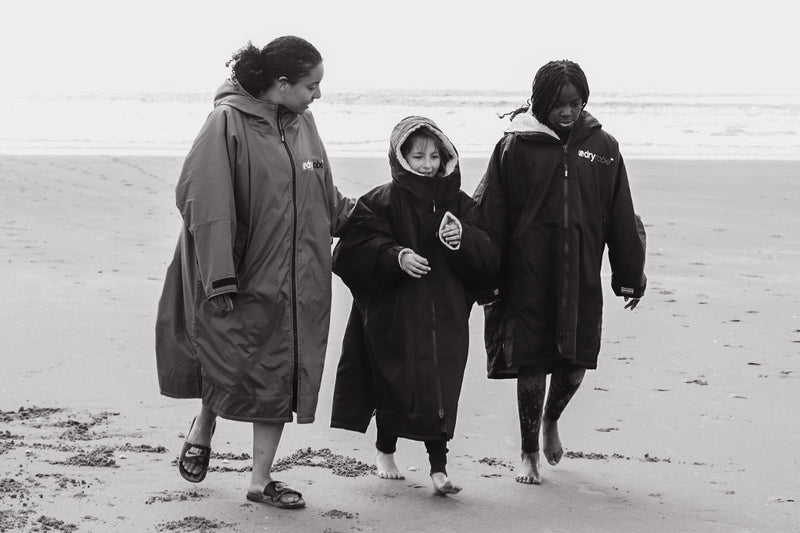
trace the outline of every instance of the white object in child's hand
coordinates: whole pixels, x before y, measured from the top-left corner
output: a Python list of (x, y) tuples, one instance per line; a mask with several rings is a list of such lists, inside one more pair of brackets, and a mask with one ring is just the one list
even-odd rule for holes
[[(438, 235), (439, 239), (444, 245), (453, 250), (457, 250), (460, 248), (461, 236), (463, 229), (461, 223), (451, 212), (446, 211), (439, 226)], [(450, 237), (450, 243), (443, 233), (454, 228), (458, 230), (457, 231), (455, 238)]]

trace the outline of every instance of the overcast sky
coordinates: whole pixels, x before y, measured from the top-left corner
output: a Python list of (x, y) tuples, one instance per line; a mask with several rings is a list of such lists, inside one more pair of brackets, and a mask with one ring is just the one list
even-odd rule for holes
[(5, 71), (2, 86), (10, 92), (31, 91), (147, 91), (212, 92), (229, 73), (224, 64), (233, 51), (250, 39), (260, 47), (277, 35), (294, 34), (310, 40), (324, 55), (326, 74), (322, 91), (352, 88), (411, 88), (528, 90), (535, 70), (550, 59), (570, 58), (582, 64), (593, 91), (655, 90), (668, 91), (800, 87), (800, 70), (797, 66), (798, 22), (793, 15), (795, 1), (640, 0), (550, 1), (457, 0), (351, 1), (346, 0), (174, 1), (22, 0), (3, 4), (0, 26), (0, 63)]

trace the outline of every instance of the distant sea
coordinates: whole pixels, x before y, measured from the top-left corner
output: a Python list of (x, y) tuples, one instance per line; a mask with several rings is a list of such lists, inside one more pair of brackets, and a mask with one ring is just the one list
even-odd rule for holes
[[(710, 159), (800, 159), (800, 89), (673, 93), (592, 93), (587, 108), (619, 142), (625, 158)], [(138, 94), (44, 94), (5, 98), (3, 116), (0, 120), (0, 154), (104, 154), (185, 155), (212, 106), (213, 93), (146, 93)], [(498, 116), (526, 102), (526, 93), (494, 91), (455, 91), (365, 90), (327, 92), (311, 107), (329, 155), (382, 156), (387, 152), (389, 135), (394, 124), (407, 115), (425, 115), (436, 121), (453, 141), (462, 156), (487, 157), (509, 121)]]

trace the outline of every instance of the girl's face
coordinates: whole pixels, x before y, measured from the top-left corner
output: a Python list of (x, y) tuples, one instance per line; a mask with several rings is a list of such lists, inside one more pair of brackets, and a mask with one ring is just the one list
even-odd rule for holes
[(435, 176), (439, 169), (440, 165), (440, 155), (435, 143), (429, 138), (422, 136), (417, 136), (409, 139), (410, 145), (408, 150), (404, 157), (413, 171), (419, 174), (429, 177)]
[(301, 114), (306, 111), (311, 103), (316, 99), (321, 98), (320, 84), (325, 73), (321, 62), (305, 76), (299, 79), (293, 85), (283, 80), (277, 82), (284, 84), (286, 88), (280, 92), (282, 97), (279, 103), (290, 109), (294, 113)]
[(568, 81), (562, 88), (559, 96), (554, 106), (547, 116), (548, 126), (558, 131), (565, 131), (570, 130), (577, 120), (583, 108), (583, 100), (575, 86)]

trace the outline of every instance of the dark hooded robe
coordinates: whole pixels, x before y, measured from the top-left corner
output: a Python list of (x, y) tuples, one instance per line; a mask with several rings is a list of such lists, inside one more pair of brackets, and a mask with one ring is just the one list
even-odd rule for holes
[(645, 266), (645, 231), (641, 220), (635, 213), (625, 166), (616, 140), (601, 128), (601, 124), (584, 110), (565, 141), (529, 113), (518, 114), (495, 148), (485, 173), (474, 195), (503, 255), (501, 271), (494, 285), (500, 296), (497, 302), (485, 307), (485, 340), (488, 359), (488, 376), (492, 378), (514, 378), (522, 366), (530, 366), (541, 372), (549, 372), (563, 364), (590, 369), (596, 368), (601, 339), (603, 297), (601, 281), (601, 267), (606, 245), (612, 273), (611, 285), (616, 295), (634, 298), (642, 297), (646, 287)]
[[(407, 117), (396, 126), (391, 136), (389, 157), (392, 181), (368, 192), (358, 200), (349, 225), (334, 251), (333, 268), (352, 291), (353, 303), (343, 342), (335, 383), (331, 426), (365, 432), (375, 410), (382, 430), (397, 436), (419, 440), (451, 438), (454, 432), (458, 403), (468, 351), (468, 320), (471, 303), (467, 290), (471, 286), (493, 278), (499, 263), (499, 257), (475, 202), (460, 189), (460, 173), (457, 153), (451, 142), (432, 121), (421, 117)], [(410, 134), (423, 127), (441, 139), (450, 157), (443, 176), (426, 177), (413, 172), (399, 150)], [(407, 247), (427, 259), (432, 270), (418, 279), (410, 277), (399, 267), (398, 254)], [(460, 247), (454, 250), (444, 244), (437, 234), (443, 217), (448, 210), (461, 222), (462, 236)]]

